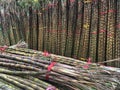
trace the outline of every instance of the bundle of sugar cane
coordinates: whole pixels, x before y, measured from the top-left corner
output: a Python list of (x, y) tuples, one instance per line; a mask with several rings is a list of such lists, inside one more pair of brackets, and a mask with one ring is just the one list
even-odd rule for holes
[[(5, 51), (9, 53), (18, 54), (19, 55), (28, 56), (34, 58), (44, 58), (44, 55), (43, 56), (44, 52), (39, 51), (30, 49), (22, 48), (7, 48)], [(52, 54), (51, 53), (49, 58), (48, 56), (48, 59), (51, 58), (51, 59), (56, 58), (57, 58), (56, 61), (62, 63), (75, 66), (81, 66), (79, 65), (87, 63), (85, 62), (71, 58), (57, 55)], [(47, 59), (47, 57), (46, 58), (44, 59)]]
[[(89, 88), (91, 89), (102, 90), (106, 89), (107, 90), (111, 90), (115, 87), (112, 86), (117, 86), (120, 82), (117, 77), (119, 74), (120, 73), (116, 73), (116, 77), (114, 76), (115, 72), (108, 71), (101, 68), (96, 65), (97, 66), (90, 65), (89, 69), (85, 69), (81, 68), (85, 63), (80, 64), (81, 66), (80, 68), (72, 66), (74, 65), (69, 65), (61, 63), (57, 63), (51, 68), (51, 72), (44, 74), (37, 75), (37, 78), (41, 79), (46, 80), (46, 76), (49, 75), (49, 80), (50, 82), (63, 85), (65, 87), (69, 88), (71, 90), (89, 90)], [(47, 57), (43, 57), (47, 59), (42, 60), (42, 58), (32, 58), (28, 56), (25, 55), (27, 54), (20, 54), (20, 52), (23, 52), (24, 49), (19, 50), (17, 49), (18, 50), (13, 50), (12, 53), (17, 51), (17, 53), (16, 54), (6, 53), (8, 52), (0, 54), (1, 59), (2, 58), (6, 58), (11, 60), (12, 66), (12, 67), (16, 67), (13, 63), (12, 60), (18, 62), (18, 63), (17, 67), (23, 64), (27, 66), (31, 66), (32, 70), (32, 71), (47, 70), (49, 66), (50, 63), (51, 65), (51, 61), (57, 61), (55, 57), (54, 59), (56, 60), (48, 60)], [(32, 50), (30, 50), (30, 53), (36, 54), (40, 52), (37, 52), (37, 51), (33, 53)], [(6, 64), (4, 61), (4, 66), (1, 62), (0, 65), (2, 65), (4, 68)], [(65, 57), (63, 60), (66, 59), (69, 63), (70, 58), (67, 59)], [(24, 53), (29, 53), (28, 52), (29, 50), (29, 48), (27, 52), (24, 51)], [(43, 55), (41, 54), (39, 57), (40, 57)], [(8, 49), (5, 51), (9, 50), (10, 53), (10, 50)], [(78, 61), (80, 60), (75, 60)], [(27, 50), (26, 48), (25, 50)], [(79, 61), (78, 63), (80, 63)], [(74, 60), (73, 61), (74, 63)], [(33, 69), (34, 68), (36, 69)]]
[[(100, 82), (97, 86), (96, 84), (96, 80), (97, 82), (99, 81), (104, 83), (106, 82), (101, 81), (101, 77), (105, 77), (105, 78), (110, 81), (116, 82), (118, 83), (120, 81), (115, 81), (116, 79), (115, 77), (114, 80), (113, 80), (106, 78), (106, 77), (110, 75), (107, 74), (112, 74), (111, 72), (103, 69), (99, 67), (95, 64), (94, 65), (90, 65), (89, 70), (86, 70), (82, 68), (86, 63), (75, 59), (63, 57), (63, 56), (52, 55), (52, 53), (49, 57), (45, 57), (43, 52), (41, 52), (34, 50), (22, 48), (8, 48), (5, 50), (6, 52), (1, 54), (0, 57), (14, 60), (18, 62), (20, 63), (18, 64), (24, 63), (25, 65), (33, 67), (35, 71), (39, 71), (38, 68), (45, 69), (47, 69), (52, 60), (56, 62), (61, 62), (54, 65), (56, 66), (52, 67), (52, 71), (49, 73), (50, 77), (49, 78), (51, 82), (59, 84), (60, 83), (65, 86), (70, 88), (71, 89), (79, 90), (81, 88), (87, 89), (90, 83), (90, 87), (93, 87), (98, 89), (98, 86), (101, 89), (105, 88), (107, 89), (109, 87), (104, 87)], [(37, 76), (41, 79), (45, 79), (46, 75), (47, 74), (42, 74)], [(74, 67), (74, 66), (78, 66), (79, 67)], [(92, 78), (92, 82), (91, 80), (90, 78)], [(109, 82), (109, 83), (110, 84), (112, 82)], [(37, 70), (36, 68), (37, 66)], [(106, 83), (108, 83), (107, 81)], [(68, 82), (65, 82), (66, 81)], [(65, 83), (62, 83), (63, 82)]]
[[(5, 58), (1, 57), (0, 60), (0, 82), (1, 82), (5, 81), (6, 83), (4, 84), (6, 84), (10, 85), (8, 84), (14, 85), (12, 86), (18, 89), (13, 89), (13, 88), (10, 90), (47, 90), (47, 89), (50, 85), (52, 88), (52, 85), (47, 83), (43, 81), (36, 77), (39, 76), (40, 76), (47, 73), (46, 70), (43, 70), (39, 68), (34, 66), (35, 65), (31, 66), (33, 65), (30, 66), (28, 62), (28, 64), (24, 62), (19, 61), (12, 59), (8, 59), (8, 57)], [(55, 89), (57, 90), (57, 88)], [(4, 81), (1, 81), (2, 80)]]
[[(22, 67), (22, 71), (24, 69), (35, 71), (40, 71), (42, 69), (46, 68), (46, 71), (48, 66), (49, 66), (50, 61), (48, 62), (44, 61), (43, 63), (43, 60), (35, 60), (37, 59), (33, 60), (30, 60), (30, 58), (26, 58), (22, 56), (11, 54), (6, 54), (4, 53), (0, 55), (1, 58), (6, 58), (11, 60), (12, 61), (12, 60), (17, 61), (17, 64), (14, 64), (14, 63), (9, 61), (9, 63), (7, 62), (0, 62), (0, 65), (3, 67), (16, 68), (14, 69), (18, 68), (21, 69)], [(79, 77), (79, 72), (75, 72), (74, 68), (75, 69), (78, 69), (70, 66), (65, 65), (57, 64), (58, 65), (53, 68), (52, 69), (53, 72), (49, 73), (53, 75), (51, 76), (56, 76), (56, 78), (59, 74), (63, 80), (65, 76), (70, 76), (68, 77), (69, 79), (66, 81), (73, 80), (74, 82), (74, 78)], [(47, 73), (45, 75), (41, 75), (41, 74), (38, 75), (40, 79), (41, 78), (44, 79)], [(56, 82), (60, 82), (60, 79), (56, 79)], [(65, 85), (70, 87), (72, 86), (69, 85)], [(24, 62), (24, 66), (23, 63), (19, 63), (22, 62)], [(70, 77), (71, 77), (73, 78), (70, 79)], [(10, 74), (12, 73), (7, 73)], [(53, 80), (55, 81), (54, 78)], [(3, 73), (5, 73), (4, 71)], [(75, 86), (74, 87), (75, 89)]]
[[(0, 82), (4, 82), (5, 84), (3, 85), (11, 85), (9, 86), (10, 90), (46, 90), (49, 86), (53, 86), (52, 85), (42, 81), (43, 80), (41, 80), (37, 78), (31, 77), (27, 78), (29, 77), (25, 77), (21, 76), (23, 77), (12, 75), (0, 73)], [(4, 90), (6, 90), (5, 88)], [(11, 86), (13, 87), (10, 87)]]

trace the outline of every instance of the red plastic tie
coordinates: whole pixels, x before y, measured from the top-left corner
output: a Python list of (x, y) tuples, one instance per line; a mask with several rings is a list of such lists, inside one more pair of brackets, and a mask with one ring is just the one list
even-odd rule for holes
[(87, 65), (91, 64), (91, 58), (88, 58), (87, 64), (89, 64)]
[(117, 24), (116, 27), (119, 28), (120, 28), (120, 24)]
[(91, 32), (91, 34), (98, 34), (96, 33), (98, 32), (95, 31)]
[(0, 52), (4, 52), (7, 47), (8, 49), (8, 46), (4, 45), (6, 46), (1, 46), (0, 48)]
[(115, 10), (111, 10), (113, 9), (107, 11), (111, 13), (114, 12), (115, 12)]
[(46, 57), (51, 55), (45, 50), (43, 53), (43, 56), (47, 56)]
[(83, 67), (84, 69), (88, 69), (90, 64), (91, 64), (91, 58), (89, 58), (88, 57), (87, 62)]
[(52, 67), (57, 63), (55, 62), (51, 62), (51, 63), (48, 67), (48, 71), (51, 71)]
[(46, 90), (55, 90), (57, 89), (53, 86), (49, 86), (49, 88), (48, 86)]
[[(52, 66), (53, 68), (56, 63), (57, 62), (51, 62), (51, 63), (48, 67), (47, 69), (49, 73), (52, 69)], [(47, 81), (49, 78), (49, 74), (47, 74), (46, 77)]]
[(103, 12), (100, 12), (101, 15), (107, 14), (107, 11)]
[(106, 30), (100, 30), (100, 33), (102, 33), (106, 32)]

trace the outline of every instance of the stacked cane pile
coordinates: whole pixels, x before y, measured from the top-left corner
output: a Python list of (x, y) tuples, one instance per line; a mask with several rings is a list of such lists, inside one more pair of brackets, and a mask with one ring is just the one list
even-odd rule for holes
[(115, 68), (111, 68), (113, 69), (107, 67), (98, 65), (98, 64), (82, 62), (82, 61), (74, 59), (61, 56), (54, 55), (47, 52), (42, 52), (25, 48), (21, 48), (7, 47), (8, 48), (3, 48), (1, 49), (0, 60), (0, 88), (4, 88), (4, 90), (116, 90), (120, 84), (120, 69)]

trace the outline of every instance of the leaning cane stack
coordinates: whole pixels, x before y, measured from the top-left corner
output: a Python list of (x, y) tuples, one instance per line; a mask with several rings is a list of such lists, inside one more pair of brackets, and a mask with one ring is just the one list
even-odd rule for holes
[[(0, 59), (0, 90), (119, 90), (120, 80), (120, 69), (116, 68), (110, 68), (93, 63), (86, 64), (88, 63), (82, 61), (57, 55), (49, 54), (46, 52), (42, 52), (30, 49), (18, 47), (8, 47), (6, 48), (1, 50)], [(87, 64), (87, 68), (83, 68), (86, 66)]]

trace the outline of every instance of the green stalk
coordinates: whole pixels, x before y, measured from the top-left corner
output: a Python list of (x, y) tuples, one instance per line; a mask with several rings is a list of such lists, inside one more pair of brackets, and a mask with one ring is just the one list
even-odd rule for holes
[[(6, 81), (2, 79), (0, 79), (0, 88), (2, 89), (6, 89), (6, 88), (11, 90), (11, 89), (14, 90), (22, 90), (20, 88), (14, 85), (13, 84)], [(5, 87), (5, 88), (4, 88), (4, 87)]]
[(1, 68), (0, 69), (0, 73), (2, 73), (10, 75), (15, 75), (20, 76), (24, 75), (31, 76), (36, 76), (41, 75), (46, 73), (46, 71), (34, 72), (36, 71), (13, 71)]
[(36, 71), (40, 71), (40, 69), (34, 67), (23, 65), (10, 63), (0, 62), (0, 65), (4, 67), (15, 68), (24, 69)]
[[(46, 82), (39, 79), (35, 77), (30, 77), (32, 76), (28, 77), (25, 77), (25, 79), (27, 79), (32, 83), (34, 83), (39, 86), (40, 86), (45, 89), (50, 86), (52, 86), (52, 85)], [(31, 81), (32, 81), (33, 82), (31, 82)]]
[(16, 60), (22, 62), (30, 64), (35, 65), (42, 67), (47, 67), (47, 66), (41, 63), (38, 63), (31, 60), (27, 58), (23, 59), (25, 58), (19, 57), (15, 57), (15, 55), (10, 55), (12, 56), (7, 55), (3, 54), (5, 55), (1, 54), (0, 53), (0, 57), (10, 59)]
[(25, 85), (30, 87), (34, 89), (35, 90), (44, 90), (44, 89), (34, 84), (29, 82), (28, 80), (24, 80), (23, 78), (10, 76), (7, 75), (9, 78), (13, 80), (24, 84)]
[(20, 83), (14, 80), (9, 78), (10, 77), (6, 77), (8, 76), (4, 74), (0, 74), (0, 79), (5, 80), (5, 81), (10, 83), (24, 90), (35, 90), (30, 87)]

